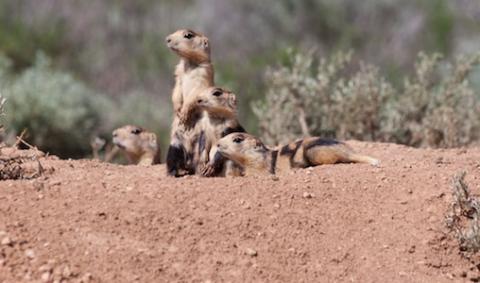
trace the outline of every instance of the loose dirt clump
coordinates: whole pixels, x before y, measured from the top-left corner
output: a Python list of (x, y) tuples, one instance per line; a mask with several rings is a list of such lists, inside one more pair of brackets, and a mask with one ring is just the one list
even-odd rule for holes
[(40, 161), (42, 158), (46, 158), (44, 153), (34, 149), (26, 150), (21, 150), (14, 147), (4, 147), (0, 149), (0, 180), (10, 180), (29, 179), (33, 179), (41, 176), (45, 171), (45, 170)]

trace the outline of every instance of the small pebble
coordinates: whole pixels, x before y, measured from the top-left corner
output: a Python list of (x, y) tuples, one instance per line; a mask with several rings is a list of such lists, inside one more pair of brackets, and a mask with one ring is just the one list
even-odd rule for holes
[(49, 264), (45, 264), (41, 266), (40, 266), (38, 270), (40, 272), (49, 272), (53, 269), (51, 265)]
[(83, 277), (82, 275), (81, 282), (87, 283), (90, 282), (93, 277), (91, 273), (85, 273)]
[(51, 186), (61, 185), (63, 183), (60, 181), (52, 181), (48, 184)]
[(33, 259), (35, 256), (35, 254), (33, 250), (31, 249), (27, 249), (26, 251), (25, 249), (25, 254), (28, 258)]
[(256, 257), (258, 254), (256, 253), (258, 252), (250, 248), (248, 248), (245, 250), (245, 254), (246, 254), (252, 257)]
[(69, 278), (72, 274), (71, 270), (70, 270), (69, 266), (65, 266), (62, 273), (63, 278)]
[(306, 192), (303, 193), (303, 198), (310, 198), (314, 197), (314, 195), (310, 193)]
[(41, 279), (43, 282), (49, 282), (50, 278), (50, 274), (51, 276), (50, 272), (44, 272), (43, 274), (42, 272)]
[(8, 236), (6, 237), (4, 237), (1, 242), (1, 245), (9, 245), (13, 242), (12, 241)]
[(417, 246), (413, 245), (409, 248), (408, 252), (410, 253), (414, 253), (416, 248), (416, 247)]

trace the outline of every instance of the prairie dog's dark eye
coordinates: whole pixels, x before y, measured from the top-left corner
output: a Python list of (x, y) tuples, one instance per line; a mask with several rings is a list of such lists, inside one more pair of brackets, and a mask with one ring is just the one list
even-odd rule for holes
[(184, 34), (184, 38), (189, 39), (193, 38), (194, 36), (195, 35), (191, 32), (188, 32)]
[(217, 97), (222, 95), (223, 93), (224, 92), (219, 89), (216, 89), (212, 94), (212, 95)]
[(132, 130), (131, 133), (135, 135), (137, 135), (141, 133), (142, 131), (142, 129), (138, 128), (136, 128)]
[(240, 143), (244, 141), (244, 138), (240, 136), (236, 137), (233, 139), (234, 144), (235, 143)]

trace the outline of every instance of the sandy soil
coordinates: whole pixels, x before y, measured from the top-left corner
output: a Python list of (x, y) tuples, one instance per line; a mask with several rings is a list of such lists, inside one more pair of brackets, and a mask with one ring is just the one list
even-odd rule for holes
[(34, 180), (0, 181), (0, 282), (194, 282), (459, 282), (477, 280), (478, 271), (473, 264), (460, 255), (457, 243), (445, 227), (445, 216), (451, 201), (451, 177), (460, 170), (468, 171), (466, 180), (473, 192), (480, 192), (480, 148), (442, 150), (416, 149), (389, 144), (349, 142), (358, 151), (380, 158), (383, 164), (378, 168), (362, 164), (339, 164), (294, 171), (275, 180), (271, 178), (210, 178), (188, 177), (177, 179), (166, 177), (164, 165), (145, 168), (107, 164), (85, 160), (75, 161), (45, 160), (41, 163), (56, 170)]

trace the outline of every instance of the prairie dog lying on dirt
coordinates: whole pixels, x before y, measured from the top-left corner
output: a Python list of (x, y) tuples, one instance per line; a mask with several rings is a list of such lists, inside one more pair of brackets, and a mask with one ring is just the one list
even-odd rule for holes
[(214, 72), (213, 67), (210, 61), (210, 47), (208, 38), (201, 34), (190, 30), (182, 29), (173, 33), (166, 38), (167, 46), (180, 57), (180, 61), (177, 65), (175, 71), (175, 85), (172, 94), (172, 100), (175, 114), (172, 125), (170, 145), (167, 154), (167, 173), (176, 177), (195, 173), (195, 167), (198, 160), (194, 160), (195, 153), (196, 137), (198, 133), (198, 129), (197, 124), (200, 120), (202, 115), (195, 110), (196, 96), (207, 88), (214, 85)]
[(217, 152), (216, 144), (219, 139), (231, 133), (238, 132), (245, 132), (245, 130), (240, 124), (237, 119), (237, 104), (236, 95), (230, 91), (216, 87), (211, 87), (202, 92), (197, 98), (197, 105), (200, 110), (205, 111), (206, 114), (202, 120), (202, 136), (205, 139), (200, 143), (203, 144), (203, 149), (200, 154), (200, 160), (204, 163), (204, 167), (201, 173), (204, 176), (237, 176), (241, 175), (243, 170), (232, 162), (227, 160)]
[(112, 142), (123, 152), (130, 163), (141, 165), (151, 165), (160, 163), (160, 150), (158, 146), (156, 135), (154, 133), (144, 130), (143, 128), (131, 125), (127, 125), (113, 131), (112, 134), (113, 138)]
[(257, 138), (251, 135), (243, 133), (232, 133), (219, 140), (217, 145), (219, 153), (225, 157), (244, 167), (245, 175), (254, 175), (275, 174), (279, 172), (284, 172), (292, 168), (303, 168), (325, 164), (346, 163), (368, 163), (375, 166), (379, 165), (379, 161), (369, 156), (357, 154), (349, 146), (342, 142), (334, 140), (314, 137), (299, 140), (274, 150), (268, 148)]

